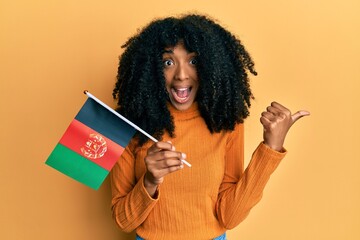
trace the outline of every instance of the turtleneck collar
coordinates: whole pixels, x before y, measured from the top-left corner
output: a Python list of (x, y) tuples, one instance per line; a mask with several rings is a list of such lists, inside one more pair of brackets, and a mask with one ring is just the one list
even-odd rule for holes
[(174, 118), (174, 120), (187, 120), (195, 118), (200, 116), (200, 113), (198, 107), (198, 103), (196, 102), (193, 103), (188, 109), (184, 110), (179, 110), (175, 108), (172, 104), (168, 102), (167, 105), (169, 110), (171, 114)]

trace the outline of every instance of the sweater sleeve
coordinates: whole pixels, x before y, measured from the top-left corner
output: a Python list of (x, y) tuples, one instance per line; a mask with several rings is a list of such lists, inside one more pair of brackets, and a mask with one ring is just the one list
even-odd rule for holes
[(219, 190), (219, 195), (216, 207), (217, 214), (219, 221), (225, 228), (230, 229), (235, 227), (246, 218), (250, 211), (260, 200), (265, 186), (271, 175), (277, 167), (281, 160), (286, 154), (286, 150), (279, 152), (273, 150), (261, 142), (254, 152), (248, 166), (244, 172), (244, 135), (243, 124), (239, 124), (232, 133), (231, 133), (227, 142), (227, 150), (225, 160), (225, 171), (224, 178)]
[(143, 183), (144, 174), (137, 182), (135, 175), (135, 161), (133, 151), (129, 148), (130, 144), (124, 151), (120, 158), (113, 168), (110, 174), (112, 197), (111, 206), (113, 218), (122, 231), (126, 232), (130, 232), (136, 229), (139, 225), (143, 223), (153, 208), (156, 204), (159, 197), (160, 193), (157, 194), (157, 199), (153, 199), (147, 192)]

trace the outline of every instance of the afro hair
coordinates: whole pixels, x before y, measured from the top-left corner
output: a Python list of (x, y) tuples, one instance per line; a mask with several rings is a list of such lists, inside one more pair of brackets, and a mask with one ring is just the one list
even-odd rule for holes
[[(200, 113), (204, 119), (210, 132), (230, 131), (234, 129), (236, 123), (241, 123), (249, 115), (250, 101), (253, 98), (249, 83), (248, 72), (256, 75), (253, 61), (239, 39), (209, 17), (201, 15), (192, 14), (179, 17), (170, 17), (153, 21), (132, 37), (122, 46), (125, 50), (120, 57), (117, 79), (113, 92), (113, 96), (117, 101), (117, 111), (156, 138), (161, 139), (166, 130), (173, 138), (175, 128), (172, 117), (167, 107), (168, 95), (165, 87), (164, 68), (162, 56), (166, 48), (175, 46), (181, 41), (189, 52), (195, 52), (197, 63), (196, 68), (199, 79), (201, 80), (196, 100), (198, 104)], [(139, 144), (141, 145), (147, 141), (147, 137), (138, 132)]]

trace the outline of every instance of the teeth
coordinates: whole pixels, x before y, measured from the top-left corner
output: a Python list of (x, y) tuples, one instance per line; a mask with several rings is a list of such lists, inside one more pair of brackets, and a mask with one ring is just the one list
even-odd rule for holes
[(175, 99), (181, 103), (187, 100), (189, 96), (190, 92), (190, 87), (185, 87), (183, 88), (173, 88), (172, 91)]

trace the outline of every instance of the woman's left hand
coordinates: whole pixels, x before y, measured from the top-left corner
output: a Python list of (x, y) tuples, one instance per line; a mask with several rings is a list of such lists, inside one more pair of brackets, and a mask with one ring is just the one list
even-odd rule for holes
[(266, 111), (262, 112), (260, 120), (264, 128), (263, 136), (264, 138), (264, 143), (274, 150), (278, 151), (282, 150), (286, 135), (291, 126), (299, 119), (310, 114), (308, 111), (302, 110), (292, 114), (290, 110), (280, 104), (276, 102), (272, 102), (270, 106), (267, 107)]

